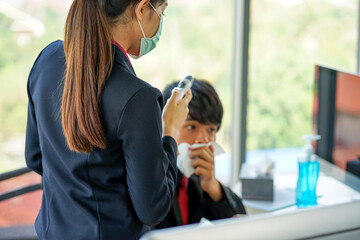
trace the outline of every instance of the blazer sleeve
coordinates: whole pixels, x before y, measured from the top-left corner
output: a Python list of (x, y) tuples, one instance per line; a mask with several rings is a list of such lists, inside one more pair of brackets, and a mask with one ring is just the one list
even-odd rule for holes
[(205, 199), (207, 206), (207, 211), (210, 216), (208, 216), (210, 220), (214, 220), (232, 217), (233, 216), (237, 214), (246, 214), (246, 211), (240, 198), (229, 188), (221, 184), (220, 183), (223, 194), (223, 198), (218, 202), (213, 202), (209, 195), (205, 194), (206, 195)]
[(162, 95), (158, 89), (147, 87), (143, 87), (129, 100), (123, 112), (118, 129), (118, 136), (121, 142), (124, 153), (128, 190), (132, 204), (139, 219), (146, 225), (152, 226), (162, 221), (171, 207), (176, 185), (177, 170), (176, 165), (177, 142), (171, 137), (162, 137), (162, 123), (161, 114)]
[(43, 169), (42, 168), (42, 156), (40, 146), (38, 130), (34, 104), (31, 93), (30, 89), (30, 85), (32, 73), (33, 69), (30, 73), (27, 86), (28, 100), (28, 113), (26, 133), (25, 153), (25, 157), (26, 163), (28, 168), (41, 175), (42, 176)]

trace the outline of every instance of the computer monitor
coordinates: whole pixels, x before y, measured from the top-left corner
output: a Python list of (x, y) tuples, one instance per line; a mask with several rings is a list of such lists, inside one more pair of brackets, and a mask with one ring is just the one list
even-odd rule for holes
[(360, 233), (360, 200), (336, 205), (304, 209), (293, 209), (295, 211), (278, 213), (268, 213), (248, 216), (240, 218), (233, 218), (224, 220), (214, 221), (214, 225), (201, 227), (197, 224), (153, 231), (144, 235), (140, 240), (183, 240), (187, 239), (206, 240), (222, 240), (245, 239), (317, 239), (321, 240), (340, 239), (344, 240), (349, 239), (359, 239)]
[(360, 76), (356, 74), (346, 72), (334, 68), (316, 65), (315, 70), (314, 100), (313, 111), (313, 129), (314, 133), (318, 133), (322, 138), (316, 145), (316, 154), (322, 158), (334, 163), (340, 167), (346, 170), (346, 162), (358, 159), (360, 156)]

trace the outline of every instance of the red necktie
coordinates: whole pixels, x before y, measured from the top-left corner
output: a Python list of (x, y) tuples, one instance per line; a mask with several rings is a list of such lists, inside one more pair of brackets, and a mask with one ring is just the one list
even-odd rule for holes
[(184, 176), (183, 176), (180, 187), (179, 192), (179, 196), (178, 196), (181, 213), (184, 225), (188, 224), (187, 223), (188, 217), (188, 197), (187, 192), (188, 178)]

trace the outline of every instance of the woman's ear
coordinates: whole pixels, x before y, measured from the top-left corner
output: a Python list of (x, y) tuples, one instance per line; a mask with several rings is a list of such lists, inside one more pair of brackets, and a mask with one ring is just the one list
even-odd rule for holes
[(136, 5), (135, 10), (135, 14), (138, 20), (141, 21), (142, 21), (145, 9), (150, 2), (150, 0), (142, 0)]

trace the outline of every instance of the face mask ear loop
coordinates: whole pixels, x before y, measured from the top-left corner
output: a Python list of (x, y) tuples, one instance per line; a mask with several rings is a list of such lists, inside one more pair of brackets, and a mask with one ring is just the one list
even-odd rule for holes
[(137, 19), (138, 22), (141, 30), (144, 37), (145, 38), (146, 38), (145, 34), (139, 20)]
[(150, 2), (149, 3), (149, 4), (158, 16), (160, 19), (161, 17), (161, 16)]
[(135, 15), (137, 19), (137, 21), (139, 25), (141, 30), (144, 37), (145, 39), (146, 37), (142, 27), (140, 22), (136, 14), (136, 9), (138, 5), (138, 3), (135, 8)]

